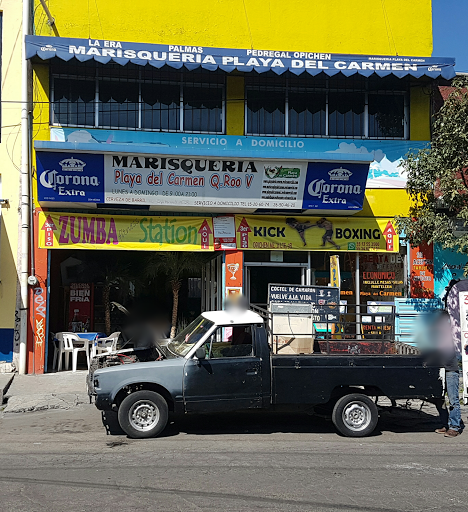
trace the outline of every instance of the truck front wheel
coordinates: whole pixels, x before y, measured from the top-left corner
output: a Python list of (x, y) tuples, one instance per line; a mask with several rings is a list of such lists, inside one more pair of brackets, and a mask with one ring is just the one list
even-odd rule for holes
[(136, 439), (154, 437), (161, 433), (168, 421), (168, 405), (164, 398), (156, 392), (146, 390), (142, 390), (129, 394), (122, 402), (118, 410), (118, 418), (120, 426), (125, 433), (130, 437)]
[(362, 394), (351, 394), (341, 397), (335, 404), (332, 415), (332, 421), (339, 432), (345, 436), (350, 437), (364, 437), (370, 435), (374, 430), (378, 421), (378, 411), (376, 406), (372, 400), (367, 396)]

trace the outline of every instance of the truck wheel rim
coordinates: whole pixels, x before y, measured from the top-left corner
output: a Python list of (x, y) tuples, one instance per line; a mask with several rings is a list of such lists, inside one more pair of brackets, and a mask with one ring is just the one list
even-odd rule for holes
[(343, 421), (346, 426), (350, 429), (354, 431), (361, 431), (367, 428), (371, 421), (371, 411), (369, 407), (362, 402), (357, 401), (355, 402), (351, 402), (347, 404), (343, 411), (342, 416)]
[(145, 400), (141, 400), (132, 405), (129, 412), (129, 420), (132, 427), (139, 431), (148, 431), (155, 427), (159, 420), (160, 416), (158, 407), (153, 402)]

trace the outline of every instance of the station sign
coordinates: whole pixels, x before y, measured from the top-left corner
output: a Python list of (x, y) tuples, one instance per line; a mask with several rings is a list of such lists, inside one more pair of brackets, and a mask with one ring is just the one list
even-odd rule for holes
[(50, 212), (39, 212), (39, 247), (47, 249), (90, 249), (113, 250), (188, 251), (214, 251), (212, 218), (197, 217), (151, 216), (92, 215), (85, 214)]

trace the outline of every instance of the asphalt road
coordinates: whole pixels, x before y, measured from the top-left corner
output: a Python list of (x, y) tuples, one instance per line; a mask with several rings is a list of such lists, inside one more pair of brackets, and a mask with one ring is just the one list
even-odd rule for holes
[(390, 512), (413, 511), (466, 511), (468, 507), (468, 432), (453, 440), (433, 433), (434, 417), (424, 415), (385, 414), (375, 435), (364, 439), (343, 438), (336, 434), (331, 424), (322, 419), (303, 415), (237, 415), (175, 418), (162, 438), (139, 441), (128, 439), (117, 430), (107, 435), (100, 414), (93, 406), (80, 406), (73, 409), (5, 415), (0, 418), (0, 511), (44, 511), (50, 512), (77, 511), (218, 511), (343, 511)]

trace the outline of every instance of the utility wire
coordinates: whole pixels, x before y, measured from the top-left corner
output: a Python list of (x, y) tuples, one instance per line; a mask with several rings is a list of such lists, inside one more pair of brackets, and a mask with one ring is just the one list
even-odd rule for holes
[(391, 47), (390, 42), (394, 43), (393, 44), (395, 54), (398, 56), (398, 52), (397, 51), (396, 46), (391, 28), (391, 26), (387, 11), (386, 10), (385, 4), (385, 0), (381, 0), (381, 2), (383, 13), (384, 20), (390, 49), (391, 52)]
[(242, 0), (247, 26), (249, 34), (250, 41), (251, 45), (251, 49), (253, 49), (253, 40), (248, 15), (246, 7), (245, 0)]

